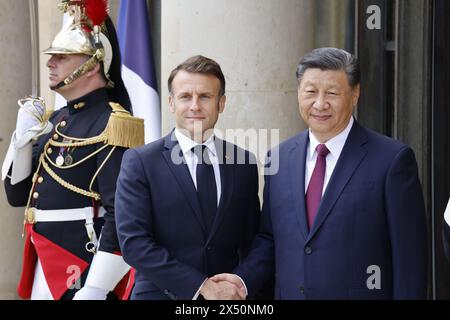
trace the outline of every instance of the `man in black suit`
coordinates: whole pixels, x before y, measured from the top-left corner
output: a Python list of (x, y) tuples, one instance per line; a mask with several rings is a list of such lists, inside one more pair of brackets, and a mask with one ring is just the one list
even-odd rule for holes
[(136, 270), (136, 280), (131, 299), (139, 300), (168, 299), (195, 299), (200, 295), (206, 299), (243, 298), (244, 291), (227, 282), (213, 282), (208, 277), (218, 273), (232, 271), (247, 252), (258, 227), (260, 208), (258, 193), (258, 175), (256, 162), (252, 154), (216, 137), (213, 129), (225, 106), (225, 79), (220, 67), (215, 61), (202, 56), (195, 56), (185, 61), (172, 71), (168, 81), (169, 91), (169, 107), (175, 118), (176, 128), (164, 138), (142, 147), (125, 152), (116, 190), (116, 218), (119, 241), (125, 261)]

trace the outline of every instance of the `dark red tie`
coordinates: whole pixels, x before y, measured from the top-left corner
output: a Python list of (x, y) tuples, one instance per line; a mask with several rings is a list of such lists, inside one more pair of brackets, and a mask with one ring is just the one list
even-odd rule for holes
[(325, 145), (326, 144), (319, 144), (316, 148), (317, 154), (317, 158), (315, 166), (307, 189), (306, 196), (306, 208), (307, 212), (308, 224), (310, 230), (313, 223), (320, 205), (322, 194), (325, 174), (326, 168), (326, 156), (328, 155), (329, 151)]

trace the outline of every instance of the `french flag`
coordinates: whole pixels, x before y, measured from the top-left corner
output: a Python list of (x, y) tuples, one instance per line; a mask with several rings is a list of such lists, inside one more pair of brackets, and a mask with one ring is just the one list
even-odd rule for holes
[(122, 56), (122, 77), (130, 97), (133, 109), (133, 115), (144, 119), (145, 127), (145, 142), (148, 143), (160, 138), (161, 134), (161, 127), (160, 100), (158, 95), (152, 49), (150, 27), (146, 0), (121, 0), (117, 26), (118, 35), (120, 48)]

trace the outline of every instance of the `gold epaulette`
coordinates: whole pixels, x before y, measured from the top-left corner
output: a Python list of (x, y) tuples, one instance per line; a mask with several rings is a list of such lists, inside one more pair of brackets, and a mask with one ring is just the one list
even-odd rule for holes
[(104, 132), (106, 136), (106, 143), (110, 145), (128, 148), (140, 146), (144, 144), (144, 119), (135, 117), (133, 116), (119, 104), (111, 102), (108, 104), (111, 106), (112, 110), (109, 120)]
[(52, 115), (55, 111), (53, 108), (51, 109), (47, 109), (45, 113), (44, 120), (47, 121), (49, 120)]

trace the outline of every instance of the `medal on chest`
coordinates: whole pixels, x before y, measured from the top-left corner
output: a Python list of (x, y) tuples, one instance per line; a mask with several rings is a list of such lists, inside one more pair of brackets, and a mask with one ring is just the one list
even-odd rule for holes
[(73, 164), (73, 157), (69, 154), (68, 153), (64, 159), (64, 164), (67, 166), (69, 166)]
[(58, 166), (62, 166), (64, 163), (64, 159), (62, 155), (60, 154), (56, 159), (56, 163)]
[[(56, 159), (56, 162), (55, 162), (57, 166), (62, 167), (63, 165), (68, 166), (72, 165), (73, 163), (73, 158), (71, 154), (72, 148), (65, 147), (61, 147), (59, 151), (59, 154)], [(64, 143), (71, 143), (71, 140), (64, 139), (63, 142)]]

